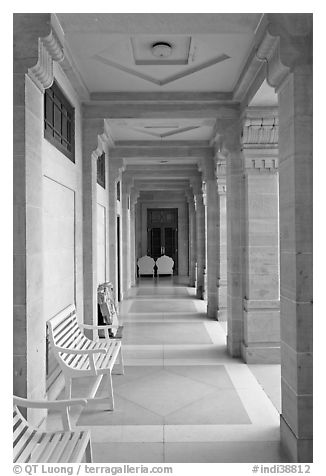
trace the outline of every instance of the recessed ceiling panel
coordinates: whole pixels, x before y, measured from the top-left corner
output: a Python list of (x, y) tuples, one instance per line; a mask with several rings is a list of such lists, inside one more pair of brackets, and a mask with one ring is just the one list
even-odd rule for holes
[[(184, 65), (188, 64), (191, 41), (191, 36), (169, 36), (167, 41), (166, 36), (162, 35), (160, 36), (140, 35), (138, 36), (131, 37), (131, 41), (134, 63), (136, 65)], [(161, 45), (159, 44), (170, 45), (170, 50), (167, 46), (167, 56), (155, 56), (155, 45)]]
[(111, 135), (114, 141), (134, 141), (155, 140), (159, 141), (168, 140), (210, 140), (213, 132), (215, 121), (214, 119), (181, 119), (172, 121), (168, 119), (164, 121), (157, 119), (146, 120), (136, 119), (127, 119), (123, 120), (115, 119), (111, 119), (106, 121), (109, 127)]

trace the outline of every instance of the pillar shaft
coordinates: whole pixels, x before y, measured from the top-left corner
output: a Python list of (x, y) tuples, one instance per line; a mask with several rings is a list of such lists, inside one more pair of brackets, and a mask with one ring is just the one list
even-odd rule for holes
[(226, 183), (227, 193), (226, 197), (227, 219), (227, 305), (227, 343), (228, 351), (232, 356), (237, 357), (241, 355), (241, 345), (243, 337), (243, 269), (244, 268), (243, 257), (244, 223), (244, 191), (242, 154), (240, 148), (240, 115), (224, 126), (224, 133), (223, 152), (226, 157)]
[(128, 291), (130, 287), (130, 181), (123, 177), (122, 182), (121, 210), (122, 214), (121, 233), (121, 248), (122, 270), (122, 299), (127, 297)]
[(193, 197), (190, 197), (189, 200), (189, 254), (189, 284), (191, 287), (195, 287), (196, 275), (196, 251), (197, 253), (196, 244), (196, 222), (195, 207)]
[(282, 409), (281, 430), (282, 438), (295, 460), (303, 462), (312, 461), (312, 373), (312, 321), (312, 268), (313, 264), (312, 253), (313, 240), (312, 177), (312, 73), (311, 68), (307, 67), (292, 73), (279, 92), (280, 136), (279, 140), (280, 168), (280, 254), (281, 332), (282, 390)]
[[(246, 168), (245, 177), (246, 228), (245, 251), (246, 273), (244, 308), (244, 340), (242, 348), (242, 356), (247, 363), (280, 363), (280, 328), (279, 305), (279, 241), (278, 218), (278, 171), (274, 166), (275, 160), (270, 157), (270, 164), (265, 152), (265, 156), (259, 155), (259, 164), (264, 157), (263, 168)], [(249, 164), (257, 164), (257, 160), (252, 159)], [(265, 165), (271, 165), (271, 168), (266, 168)], [(259, 154), (259, 150), (255, 150), (255, 154)], [(277, 149), (275, 152), (277, 161)]]
[(218, 186), (219, 202), (219, 211), (220, 209), (219, 218), (219, 262), (218, 287), (217, 291), (218, 295), (218, 321), (227, 321), (227, 223), (226, 200), (226, 186)]
[(196, 295), (198, 299), (203, 299), (204, 293), (204, 277), (205, 255), (205, 212), (202, 195), (201, 193), (196, 193), (196, 218), (197, 256), (197, 265), (196, 272), (197, 270), (196, 283)]
[(208, 317), (215, 318), (217, 317), (218, 302), (217, 287), (217, 279), (219, 267), (219, 232), (218, 227), (219, 205), (219, 198), (217, 192), (217, 186), (214, 174), (212, 174), (214, 179), (206, 179), (206, 247), (207, 263), (206, 267), (207, 281), (207, 313)]
[(123, 165), (122, 160), (114, 160), (109, 157), (109, 185), (108, 183), (109, 191), (108, 193), (109, 197), (109, 225), (108, 229), (109, 237), (109, 256), (110, 270), (109, 279), (113, 286), (115, 295), (116, 303), (118, 300), (118, 278), (117, 241), (117, 181), (119, 180), (120, 170)]

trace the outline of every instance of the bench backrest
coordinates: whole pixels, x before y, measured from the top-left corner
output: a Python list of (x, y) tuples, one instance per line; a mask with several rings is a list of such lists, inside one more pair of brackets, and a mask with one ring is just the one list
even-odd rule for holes
[(75, 305), (71, 305), (46, 322), (48, 326), (50, 342), (57, 346), (68, 348), (78, 348), (82, 341), (85, 337), (80, 328), (77, 319)]

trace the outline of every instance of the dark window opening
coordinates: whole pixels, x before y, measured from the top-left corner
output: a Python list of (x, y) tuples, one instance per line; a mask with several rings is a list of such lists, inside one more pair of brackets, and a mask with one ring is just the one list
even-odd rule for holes
[(102, 155), (98, 157), (97, 162), (97, 183), (105, 189), (105, 154), (104, 151)]
[(117, 200), (120, 201), (120, 181), (118, 181), (117, 184)]
[(56, 83), (54, 82), (51, 88), (45, 90), (44, 99), (44, 137), (73, 162), (75, 162), (74, 147), (74, 109), (67, 99), (62, 91)]

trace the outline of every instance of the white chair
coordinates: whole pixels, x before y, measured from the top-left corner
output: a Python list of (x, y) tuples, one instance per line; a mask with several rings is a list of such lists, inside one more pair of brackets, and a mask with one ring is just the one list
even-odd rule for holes
[(174, 260), (171, 257), (164, 255), (162, 256), (156, 260), (157, 271), (157, 275), (166, 274), (173, 275)]
[(139, 271), (139, 276), (144, 275), (150, 275), (154, 276), (154, 269), (155, 263), (154, 259), (149, 256), (142, 256), (144, 257), (139, 258), (137, 262), (138, 267)]

